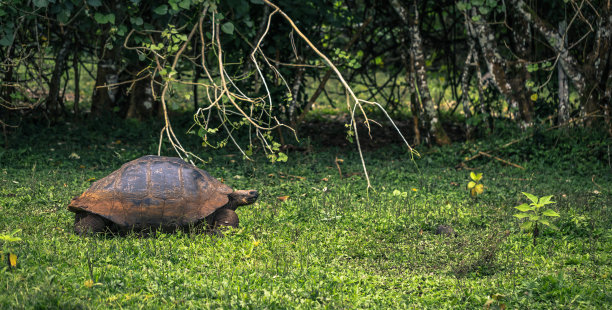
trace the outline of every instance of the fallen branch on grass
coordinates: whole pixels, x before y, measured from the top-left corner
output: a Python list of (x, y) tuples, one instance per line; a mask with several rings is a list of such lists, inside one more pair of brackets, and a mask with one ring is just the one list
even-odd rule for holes
[(525, 168), (519, 165), (500, 158), (496, 156), (494, 156), (490, 154), (485, 152), (479, 151), (478, 154), (475, 155), (463, 161), (465, 162), (470, 161), (477, 158), (481, 156), (483, 156), (494, 159), (508, 165), (524, 170)]

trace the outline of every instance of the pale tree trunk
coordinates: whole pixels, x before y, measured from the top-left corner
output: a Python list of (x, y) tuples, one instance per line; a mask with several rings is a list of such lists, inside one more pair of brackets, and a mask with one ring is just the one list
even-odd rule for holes
[(520, 126), (524, 128), (532, 125), (532, 118), (529, 100), (529, 96), (524, 86), (525, 78), (527, 78), (527, 74), (526, 68), (519, 67), (519, 73), (515, 79), (511, 79), (507, 73), (509, 65), (500, 55), (497, 45), (494, 32), (484, 20), (484, 18), (474, 6), (470, 12), (470, 16), (480, 16), (481, 22), (473, 23), (468, 19), (472, 33), (476, 38), (480, 46), (485, 63), (494, 85), (505, 97), (512, 111), (514, 118), (520, 121)]
[(423, 45), (420, 31), (418, 27), (419, 23), (419, 18), (417, 4), (416, 0), (412, 2), (408, 10), (397, 0), (390, 0), (391, 4), (405, 25), (406, 23), (410, 39), (410, 49), (414, 65), (415, 79), (415, 84), (417, 92), (417, 96), (423, 108), (425, 118), (423, 121), (426, 131), (424, 134), (426, 139), (432, 136), (436, 144), (441, 145), (450, 144), (450, 140), (442, 126), (433, 102), (428, 88), (425, 61), (425, 57), (423, 51)]
[(400, 57), (405, 70), (405, 77), (407, 86), (409, 90), (410, 96), (410, 102), (412, 115), (414, 136), (413, 145), (420, 145), (421, 141), (421, 137), (419, 127), (419, 117), (422, 112), (421, 106), (417, 100), (415, 91), (413, 73), (413, 65), (408, 51), (406, 34), (403, 30), (400, 33)]
[(470, 69), (472, 66), (472, 55), (474, 51), (474, 47), (470, 46), (466, 60), (464, 66), (461, 78), (462, 95), (461, 102), (462, 105), (466, 123), (465, 122), (466, 134), (466, 139), (469, 140), (472, 138), (472, 133), (473, 129), (470, 121), (472, 114), (470, 109), (471, 105), (471, 101), (469, 97), (470, 75)]
[(470, 32), (470, 27), (466, 17), (465, 27), (467, 35), (467, 40), (469, 48), (464, 66), (461, 77), (462, 96), (461, 101), (466, 122), (465, 124), (466, 132), (466, 139), (469, 140), (472, 138), (473, 130), (472, 126), (470, 123), (470, 119), (472, 116), (471, 109), (472, 103), (469, 96), (470, 83), (471, 79), (470, 69), (474, 66), (478, 71), (479, 69), (478, 63), (474, 60), (479, 58), (473, 56), (476, 52), (474, 39)]
[(476, 50), (475, 31), (472, 25), (468, 19), (466, 19), (466, 33), (469, 41), (474, 47), (471, 54), (472, 59), (472, 63), (475, 68), (476, 77), (477, 81), (479, 109), (482, 120), (488, 134), (491, 130), (490, 117), (490, 111), (485, 103), (484, 87), (485, 81), (480, 68), (480, 60), (479, 54), (477, 48)]
[[(564, 124), (568, 121), (570, 116), (569, 95), (569, 90), (568, 79), (563, 69), (563, 60), (558, 60), (561, 64), (557, 67), (558, 75), (558, 90), (559, 96), (558, 115), (557, 119), (559, 124)], [(565, 33), (566, 24), (564, 20), (563, 22), (559, 23), (559, 31), (562, 36), (567, 40)], [(568, 42), (564, 42), (565, 45)]]
[(301, 87), (303, 83), (303, 78), (305, 70), (305, 67), (300, 67), (297, 72), (292, 86), (291, 93), (291, 101), (289, 102), (288, 117), (292, 125), (292, 127), (296, 127), (298, 115), (296, 113), (298, 101), (298, 96)]
[(580, 64), (576, 58), (570, 53), (569, 48), (564, 42), (563, 36), (545, 21), (538, 16), (533, 9), (522, 0), (510, 0), (511, 4), (521, 17), (533, 26), (544, 38), (559, 58), (562, 67), (576, 90), (581, 96), (581, 108), (587, 116), (587, 126), (593, 125), (606, 99), (607, 86), (609, 77), (609, 66), (610, 50), (612, 46), (612, 24), (611, 5), (610, 1), (598, 8), (598, 17), (595, 23), (597, 27), (591, 51), (586, 57), (584, 64)]

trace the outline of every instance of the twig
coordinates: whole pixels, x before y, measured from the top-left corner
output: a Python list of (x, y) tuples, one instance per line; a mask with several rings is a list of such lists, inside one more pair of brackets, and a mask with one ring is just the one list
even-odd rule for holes
[(524, 170), (525, 168), (521, 166), (508, 161), (504, 160), (500, 158), (489, 154), (485, 152), (479, 151), (479, 153), (477, 154), (484, 156), (497, 160), (505, 164)]
[(343, 159), (339, 159), (336, 155), (335, 162), (334, 160), (336, 167), (337, 165), (338, 172), (339, 170), (340, 179), (343, 179), (343, 175), (339, 163), (343, 162)]

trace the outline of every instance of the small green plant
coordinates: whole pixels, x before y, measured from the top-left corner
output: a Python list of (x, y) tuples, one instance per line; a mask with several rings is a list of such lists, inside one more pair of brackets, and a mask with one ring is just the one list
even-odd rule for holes
[(469, 191), (470, 189), (470, 194), (472, 197), (476, 197), (484, 192), (484, 185), (479, 182), (482, 178), (482, 173), (478, 173), (470, 172), (470, 176), (471, 180), (468, 184), (467, 187)]
[(557, 227), (548, 221), (545, 217), (558, 217), (560, 216), (556, 211), (549, 209), (542, 211), (539, 210), (545, 205), (557, 203), (551, 200), (554, 195), (539, 197), (528, 193), (522, 192), (532, 202), (529, 204), (525, 203), (520, 205), (515, 208), (521, 212), (514, 215), (516, 218), (521, 219), (527, 218), (527, 220), (520, 225), (521, 229), (526, 230), (532, 230), (533, 236), (533, 244), (536, 245), (536, 239), (539, 234), (539, 229), (538, 224), (545, 225), (557, 230)]
[(17, 255), (12, 252), (9, 245), (11, 243), (19, 242), (23, 239), (14, 236), (19, 233), (22, 229), (18, 229), (8, 234), (0, 234), (0, 241), (3, 241), (2, 245), (2, 249), (0, 252), (0, 261), (5, 262), (5, 253), (7, 254), (8, 260), (8, 266), (12, 268), (16, 267), (17, 263)]

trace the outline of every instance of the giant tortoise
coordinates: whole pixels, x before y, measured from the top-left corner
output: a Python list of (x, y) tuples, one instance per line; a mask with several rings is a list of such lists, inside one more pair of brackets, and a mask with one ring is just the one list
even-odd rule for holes
[(237, 207), (254, 203), (258, 197), (258, 192), (254, 190), (239, 190), (235, 191), (206, 172), (178, 158), (154, 156), (142, 157), (124, 164), (120, 169), (92, 184), (90, 188), (70, 202), (68, 209), (75, 213), (74, 229), (77, 234), (83, 234), (89, 232), (102, 232), (108, 229), (121, 231), (134, 230), (142, 231), (148, 229), (169, 231), (195, 226), (213, 228), (224, 226), (238, 227), (239, 219), (235, 211)]

